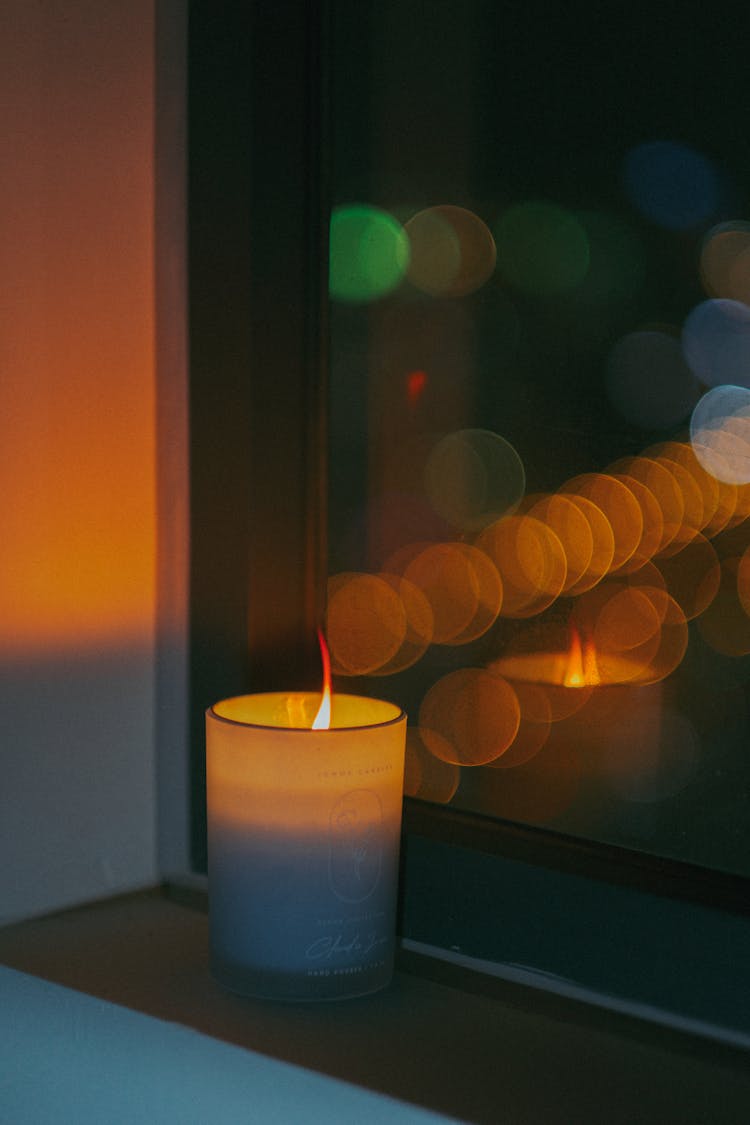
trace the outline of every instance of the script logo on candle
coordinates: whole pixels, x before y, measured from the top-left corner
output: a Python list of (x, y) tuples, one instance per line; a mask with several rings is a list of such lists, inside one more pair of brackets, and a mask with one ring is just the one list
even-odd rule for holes
[(362, 902), (373, 894), (380, 880), (383, 858), (382, 835), (382, 807), (378, 795), (367, 789), (357, 789), (347, 793), (336, 802), (330, 814), (329, 882), (332, 892), (342, 901), (350, 903)]
[[(351, 956), (359, 953), (367, 956), (377, 949), (388, 944), (389, 937), (370, 932), (365, 935), (358, 933), (346, 938), (343, 933), (324, 936), (314, 941), (305, 951), (306, 958), (313, 960), (330, 960), (337, 956)], [(348, 971), (360, 971), (358, 966)]]

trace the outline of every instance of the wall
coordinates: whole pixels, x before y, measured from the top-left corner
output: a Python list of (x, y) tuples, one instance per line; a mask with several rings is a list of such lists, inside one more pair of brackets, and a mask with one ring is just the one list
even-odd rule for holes
[(155, 878), (154, 625), (155, 521), (153, 203), (153, 71), (154, 7), (151, 0), (6, 0), (0, 8), (0, 132), (6, 149), (0, 188), (0, 828), (0, 922), (149, 883)]

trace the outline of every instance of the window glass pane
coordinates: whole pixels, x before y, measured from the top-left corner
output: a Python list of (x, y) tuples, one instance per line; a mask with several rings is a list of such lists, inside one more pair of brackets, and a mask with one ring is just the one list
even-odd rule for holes
[(726, 19), (637, 4), (621, 10), (464, 0), (430, 5), (411, 0), (333, 4), (333, 208), (331, 217), (330, 548), (327, 631), (340, 687), (391, 698), (410, 712), (407, 793), (428, 800), (740, 873), (750, 870), (748, 685), (750, 644), (750, 214), (747, 195), (748, 141), (738, 119), (746, 82), (741, 37)]

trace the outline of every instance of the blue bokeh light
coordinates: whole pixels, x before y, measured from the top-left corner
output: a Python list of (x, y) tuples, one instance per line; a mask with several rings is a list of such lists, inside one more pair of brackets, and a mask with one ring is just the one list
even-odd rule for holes
[(711, 160), (691, 147), (671, 141), (651, 141), (636, 146), (626, 154), (624, 169), (625, 188), (629, 198), (642, 214), (659, 226), (672, 230), (685, 230), (696, 226), (714, 216), (721, 205), (725, 193), (720, 173)]
[(708, 386), (714, 387), (724, 384), (729, 384), (750, 387), (750, 307), (741, 302), (728, 299), (710, 299), (699, 304), (690, 313), (683, 324), (682, 345), (686, 361), (696, 377)]

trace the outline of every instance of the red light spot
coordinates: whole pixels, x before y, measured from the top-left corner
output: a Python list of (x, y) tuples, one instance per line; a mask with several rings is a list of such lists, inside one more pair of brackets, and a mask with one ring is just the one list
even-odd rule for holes
[(424, 371), (420, 370), (416, 370), (409, 373), (407, 377), (407, 394), (409, 402), (412, 406), (416, 406), (421, 398), (427, 385), (428, 377)]

